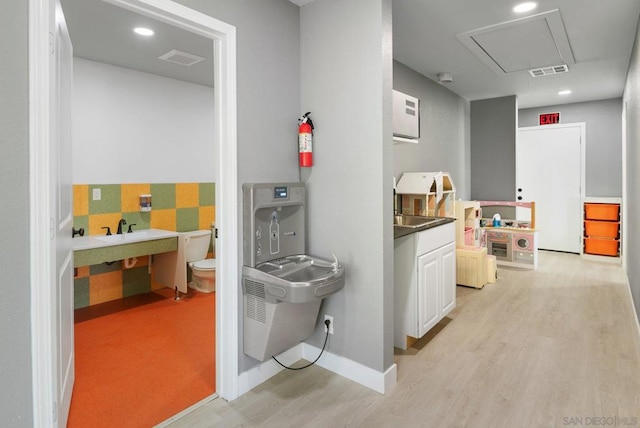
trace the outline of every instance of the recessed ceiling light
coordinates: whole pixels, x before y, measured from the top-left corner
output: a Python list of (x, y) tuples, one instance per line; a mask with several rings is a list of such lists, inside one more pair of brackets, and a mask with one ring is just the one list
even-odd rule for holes
[(513, 8), (513, 12), (518, 13), (524, 13), (532, 10), (536, 8), (538, 3), (534, 2), (525, 2), (517, 5)]
[(558, 92), (558, 95), (567, 95), (571, 94), (571, 90), (562, 90)]
[(138, 27), (134, 29), (134, 32), (140, 35), (145, 36), (150, 36), (154, 35), (154, 31), (148, 28), (142, 27)]

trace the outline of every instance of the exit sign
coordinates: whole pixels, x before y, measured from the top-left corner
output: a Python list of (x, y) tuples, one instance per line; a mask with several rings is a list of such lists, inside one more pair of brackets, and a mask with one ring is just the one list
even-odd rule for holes
[(552, 113), (548, 113), (540, 114), (539, 117), (539, 125), (543, 125), (556, 124), (560, 123), (560, 114), (559, 112), (556, 112)]

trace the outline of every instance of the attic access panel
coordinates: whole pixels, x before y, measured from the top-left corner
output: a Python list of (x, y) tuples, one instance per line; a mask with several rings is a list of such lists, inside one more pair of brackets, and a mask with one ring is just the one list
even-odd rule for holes
[(574, 64), (575, 61), (562, 19), (558, 9), (551, 11), (470, 31), (456, 36), (460, 41), (491, 69), (499, 75), (559, 64)]

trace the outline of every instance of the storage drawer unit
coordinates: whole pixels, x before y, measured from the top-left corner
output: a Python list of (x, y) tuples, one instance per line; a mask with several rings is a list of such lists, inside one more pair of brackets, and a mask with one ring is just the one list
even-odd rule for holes
[(591, 200), (584, 203), (584, 235), (583, 239), (584, 245), (583, 249), (585, 254), (613, 257), (619, 257), (620, 253), (620, 203), (601, 203)]

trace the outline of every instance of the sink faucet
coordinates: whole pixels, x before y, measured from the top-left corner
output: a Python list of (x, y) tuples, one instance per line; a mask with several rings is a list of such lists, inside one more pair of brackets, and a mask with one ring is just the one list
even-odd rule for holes
[(122, 226), (127, 224), (125, 219), (121, 219), (118, 224), (117, 233), (118, 234), (122, 234), (123, 232), (122, 230)]

